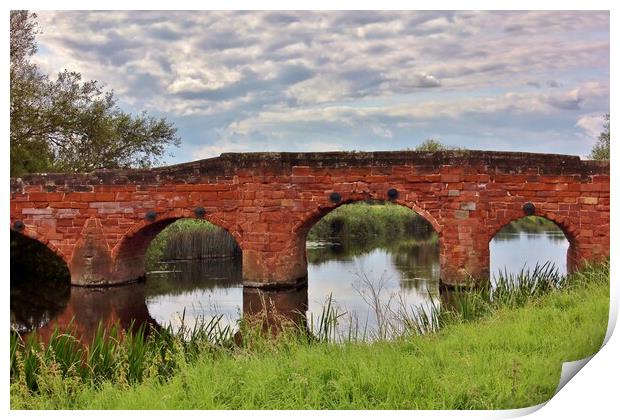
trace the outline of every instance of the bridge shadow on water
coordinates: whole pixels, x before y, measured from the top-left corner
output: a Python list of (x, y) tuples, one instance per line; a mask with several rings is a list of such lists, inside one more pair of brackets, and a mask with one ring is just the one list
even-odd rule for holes
[[(12, 301), (11, 310), (11, 328), (22, 335), (35, 332), (46, 343), (56, 329), (61, 332), (69, 331), (84, 343), (90, 343), (100, 325), (108, 330), (116, 324), (124, 331), (144, 325), (157, 329), (168, 326), (152, 317), (147, 304), (148, 298), (147, 293), (148, 287), (144, 282), (130, 285), (102, 288), (71, 287), (62, 295), (64, 299), (56, 300), (57, 296), (50, 295), (53, 307), (42, 305), (39, 299), (36, 304), (26, 304), (19, 300)], [(249, 319), (261, 319), (267, 322), (265, 326), (277, 331), (284, 320), (304, 326), (307, 306), (307, 288), (303, 287), (289, 290), (275, 291), (267, 291), (248, 287), (242, 288), (243, 316)], [(172, 330), (178, 330), (180, 325), (171, 320)], [(47, 294), (55, 287), (45, 287), (43, 294)], [(187, 320), (189, 329), (193, 327), (192, 320)], [(230, 325), (236, 330), (237, 319)], [(204, 315), (207, 322), (210, 316)]]

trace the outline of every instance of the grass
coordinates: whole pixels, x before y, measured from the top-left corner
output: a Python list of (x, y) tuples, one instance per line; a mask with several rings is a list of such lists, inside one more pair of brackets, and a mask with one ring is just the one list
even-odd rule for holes
[[(236, 341), (211, 328), (211, 337), (202, 336), (205, 325), (189, 332), (188, 341), (163, 334), (165, 340), (153, 339), (154, 353), (148, 346), (133, 359), (143, 359), (142, 377), (127, 381), (119, 371), (127, 371), (126, 340), (118, 340), (113, 354), (119, 354), (115, 367), (93, 380), (81, 378), (55, 360), (51, 351), (45, 357), (45, 346), (31, 359), (16, 356), (27, 351), (12, 340), (12, 370), (24, 369), (19, 363), (46, 363), (33, 377), (39, 383), (36, 392), (29, 390), (20, 372), (12, 371), (11, 408), (152, 409), (261, 409), (265, 408), (294, 409), (482, 409), (515, 408), (538, 404), (550, 398), (558, 384), (562, 362), (584, 358), (600, 349), (607, 325), (609, 298), (609, 266), (609, 262), (587, 268), (565, 279), (556, 276), (552, 267), (540, 266), (521, 287), (506, 279), (495, 288), (477, 289), (464, 299), (468, 306), (439, 308), (428, 317), (440, 321), (441, 329), (430, 328), (420, 335), (411, 329), (388, 340), (365, 342), (349, 339), (335, 344), (329, 324), (340, 320), (339, 315), (327, 307), (322, 315), (321, 334), (317, 340), (289, 329), (274, 339), (248, 326)], [(81, 364), (69, 353), (61, 352), (72, 367)], [(154, 371), (162, 366), (172, 366), (168, 372)], [(422, 321), (421, 325), (432, 326), (434, 321)]]
[(341, 206), (326, 215), (313, 226), (306, 237), (309, 241), (337, 239), (355, 241), (363, 241), (378, 237), (391, 238), (409, 236), (414, 234), (418, 237), (422, 236), (428, 239), (435, 234), (431, 225), (423, 218), (408, 208), (387, 202), (383, 203), (368, 202), (359, 202)]
[(172, 327), (147, 330), (146, 324), (124, 331), (117, 325), (113, 325), (108, 331), (100, 324), (91, 341), (86, 344), (80, 342), (75, 336), (71, 324), (63, 331), (55, 330), (46, 343), (40, 341), (36, 334), (31, 334), (24, 338), (15, 333), (11, 333), (10, 348), (11, 362), (10, 366), (12, 387), (24, 394), (43, 394), (51, 392), (64, 385), (57, 380), (65, 381), (69, 384), (83, 384), (97, 387), (104, 382), (113, 382), (120, 385), (138, 383), (150, 378), (162, 379), (171, 375), (174, 370), (212, 349), (223, 350), (232, 343), (232, 332), (228, 326), (221, 327), (220, 318), (216, 317), (206, 321), (198, 321), (191, 327), (183, 325), (174, 333)]

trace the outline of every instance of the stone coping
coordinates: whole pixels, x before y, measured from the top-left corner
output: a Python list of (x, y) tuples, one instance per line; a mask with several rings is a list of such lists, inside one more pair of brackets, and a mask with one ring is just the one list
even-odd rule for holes
[(401, 151), (350, 152), (327, 152), (305, 153), (281, 152), (225, 153), (217, 157), (179, 164), (148, 169), (98, 169), (88, 173), (53, 173), (31, 174), (10, 180), (11, 191), (19, 191), (23, 185), (116, 185), (139, 184), (150, 185), (231, 182), (235, 175), (248, 175), (268, 173), (286, 175), (291, 173), (294, 167), (307, 167), (311, 170), (345, 170), (349, 168), (387, 168), (395, 166), (414, 166), (421, 172), (440, 170), (444, 166), (454, 166), (480, 168), (486, 173), (522, 173), (546, 175), (577, 175), (583, 178), (593, 175), (609, 175), (609, 161), (582, 160), (579, 156), (533, 153), (466, 150), (453, 150), (436, 152)]

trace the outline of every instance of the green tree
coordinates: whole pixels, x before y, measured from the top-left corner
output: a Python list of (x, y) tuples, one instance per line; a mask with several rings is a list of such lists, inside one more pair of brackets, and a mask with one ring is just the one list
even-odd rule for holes
[(590, 158), (597, 160), (610, 160), (610, 115), (609, 113), (604, 116), (605, 121), (604, 124), (604, 130), (600, 134), (598, 138), (596, 143), (591, 151)]
[(28, 60), (37, 52), (36, 39), (37, 29), (36, 14), (25, 11), (11, 11), (10, 58), (10, 112), (11, 176), (18, 176), (25, 173), (57, 171), (62, 172), (82, 172), (102, 168), (147, 167), (160, 163), (168, 145), (178, 146), (180, 141), (172, 124), (161, 118), (154, 118), (144, 113), (134, 116), (122, 111), (117, 105), (113, 92), (104, 90), (104, 86), (96, 81), (83, 81), (80, 73), (65, 70), (53, 81)]
[(428, 139), (427, 139), (415, 148), (415, 151), (423, 151), (432, 152), (449, 150), (449, 148), (437, 140), (430, 138)]

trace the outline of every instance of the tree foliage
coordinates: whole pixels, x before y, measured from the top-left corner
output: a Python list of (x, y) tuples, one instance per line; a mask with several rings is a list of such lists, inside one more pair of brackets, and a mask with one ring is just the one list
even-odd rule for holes
[(37, 52), (36, 39), (37, 29), (36, 14), (26, 11), (11, 11), (10, 59), (10, 112), (11, 176), (34, 172), (84, 172), (100, 168), (149, 167), (159, 163), (169, 145), (179, 146), (180, 141), (172, 124), (163, 119), (149, 116), (144, 112), (134, 116), (122, 111), (118, 106), (112, 91), (104, 91), (104, 85), (96, 81), (83, 81), (80, 73), (64, 70), (53, 81), (28, 60)]
[(430, 138), (428, 139), (427, 139), (415, 148), (415, 151), (421, 151), (432, 152), (450, 150), (449, 148), (437, 140)]
[(601, 132), (598, 138), (596, 143), (591, 152), (590, 158), (597, 160), (610, 160), (610, 114), (606, 114), (604, 117), (605, 119), (603, 132)]

